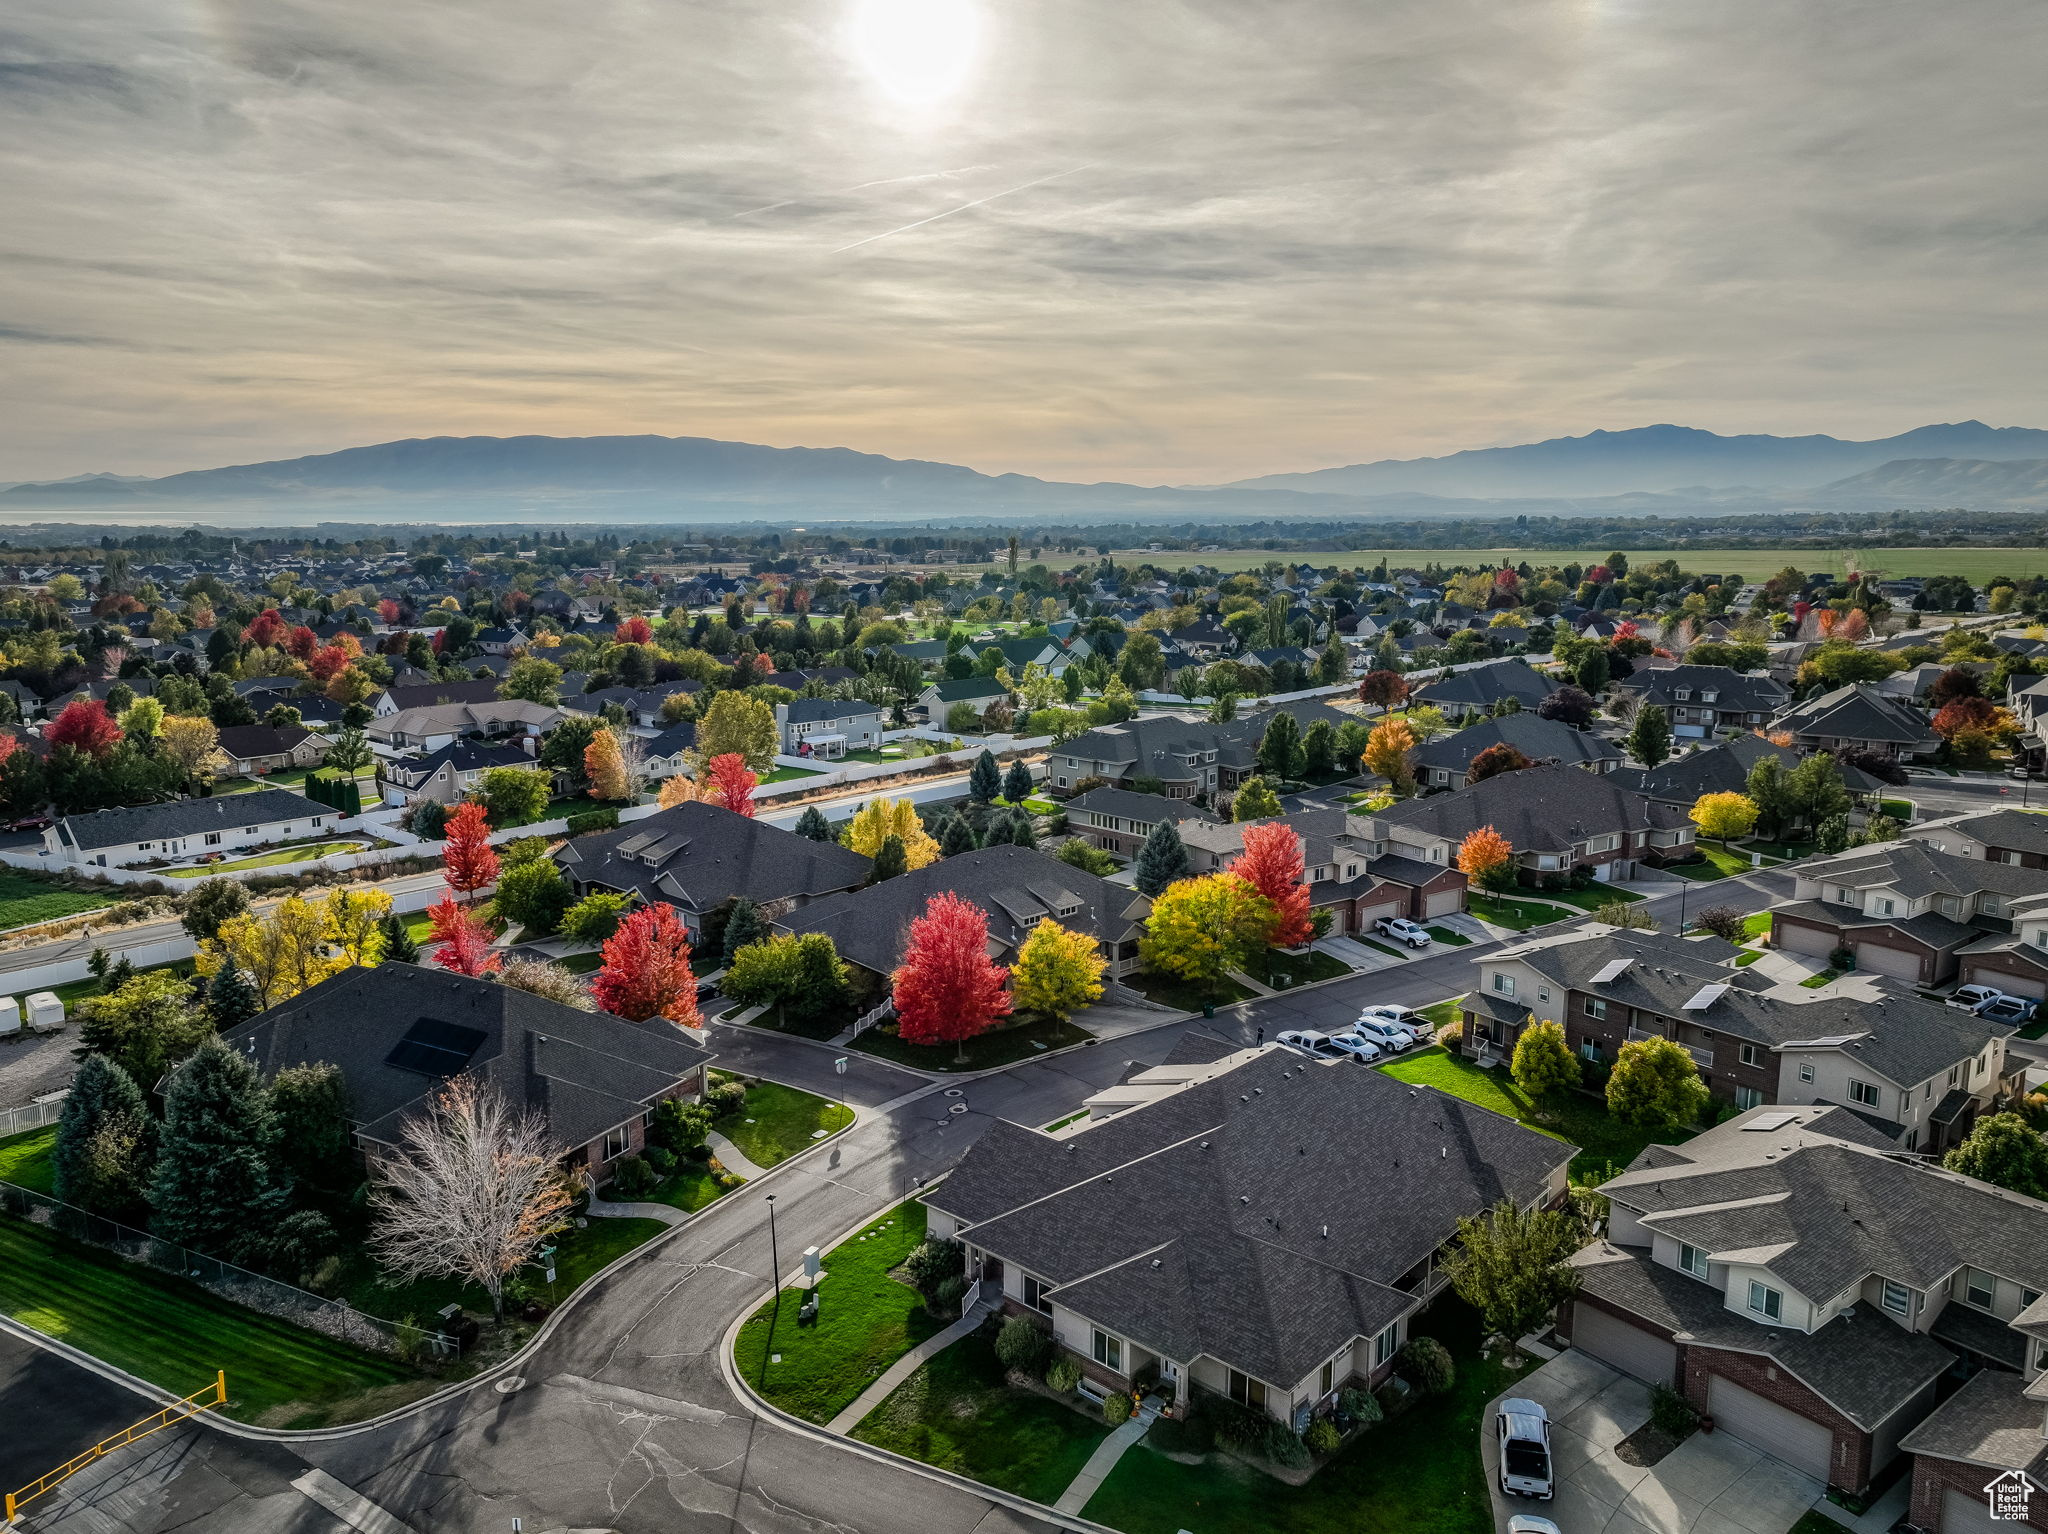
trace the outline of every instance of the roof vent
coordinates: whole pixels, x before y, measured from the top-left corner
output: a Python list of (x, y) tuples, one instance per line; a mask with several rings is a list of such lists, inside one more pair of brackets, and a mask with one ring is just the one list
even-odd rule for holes
[(1157, 1269), (1161, 1267), (1161, 1260), (1155, 1257), (1151, 1261), (1151, 1267)]
[(1204, 1149), (1209, 1148), (1210, 1142), (1207, 1140), (1201, 1140), (1199, 1148)]
[(1329, 1235), (1329, 1228), (1327, 1224), (1321, 1225), (1321, 1234), (1322, 1238), (1327, 1239)]
[(1249, 1195), (1240, 1195), (1240, 1204), (1249, 1204)]

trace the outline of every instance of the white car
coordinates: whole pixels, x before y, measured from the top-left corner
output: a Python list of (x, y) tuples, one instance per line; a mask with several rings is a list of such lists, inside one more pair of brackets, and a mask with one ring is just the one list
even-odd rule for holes
[(1317, 1030), (1291, 1030), (1278, 1034), (1277, 1042), (1300, 1053), (1321, 1059), (1346, 1058), (1346, 1051), (1333, 1046), (1330, 1035)]
[(1376, 1005), (1364, 1009), (1354, 1027), (1360, 1027), (1368, 1021), (1404, 1032), (1414, 1044), (1427, 1044), (1434, 1040), (1435, 1030), (1420, 1014), (1408, 1008), (1392, 1005)]
[(1430, 946), (1433, 940), (1428, 932), (1418, 924), (1406, 918), (1392, 917), (1381, 917), (1374, 924), (1376, 932), (1413, 948), (1420, 949)]
[(1516, 1514), (1508, 1520), (1508, 1534), (1561, 1534), (1558, 1525), (1551, 1520), (1534, 1515), (1524, 1514)]
[(1946, 1000), (1946, 1005), (1960, 1010), (1973, 1011), (1983, 1004), (2000, 998), (2005, 994), (1995, 987), (1979, 984), (1959, 986)]
[(1416, 1040), (1408, 1029), (1375, 1017), (1369, 1012), (1357, 1020), (1352, 1029), (1353, 1036), (1360, 1036), (1387, 1051), (1398, 1053), (1414, 1046)]
[(1500, 1453), (1500, 1486), (1506, 1494), (1548, 1500), (1554, 1495), (1550, 1427), (1546, 1409), (1538, 1402), (1524, 1398), (1508, 1398), (1501, 1402), (1495, 1423)]
[(1326, 1042), (1329, 1047), (1360, 1063), (1369, 1063), (1380, 1057), (1384, 1050), (1384, 1043), (1362, 1029), (1329, 1036)]

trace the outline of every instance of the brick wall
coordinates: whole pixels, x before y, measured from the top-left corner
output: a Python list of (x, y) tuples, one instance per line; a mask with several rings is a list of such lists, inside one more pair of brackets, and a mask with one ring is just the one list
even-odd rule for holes
[[(1944, 1491), (1955, 1490), (1980, 1503), (1985, 1502), (1984, 1487), (1997, 1473), (1985, 1466), (1914, 1455), (1910, 1503), (1906, 1521), (1916, 1529), (1931, 1531), (1939, 1529)], [(2016, 1532), (2029, 1528), (2048, 1534), (2048, 1496), (2037, 1492), (2030, 1501), (2028, 1520), (2006, 1525)]]
[(1680, 1370), (1686, 1397), (1701, 1413), (1708, 1410), (1709, 1381), (1714, 1374), (1825, 1426), (1834, 1434), (1831, 1483), (1853, 1493), (1866, 1488), (1872, 1474), (1870, 1436), (1770, 1359), (1693, 1346), (1685, 1348)]

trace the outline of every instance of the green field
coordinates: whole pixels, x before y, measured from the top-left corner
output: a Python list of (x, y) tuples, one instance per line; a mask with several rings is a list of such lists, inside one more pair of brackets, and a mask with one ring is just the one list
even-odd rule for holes
[(111, 905), (116, 897), (111, 893), (86, 892), (67, 888), (55, 881), (27, 871), (0, 868), (0, 930), (67, 917)]
[(164, 877), (182, 879), (208, 877), (224, 873), (310, 861), (336, 853), (360, 851), (369, 844), (359, 841), (344, 840), (300, 845), (246, 858), (189, 868), (166, 869), (161, 871)]
[[(1528, 562), (1535, 566), (1599, 563), (1612, 549), (1571, 550), (1486, 549), (1298, 550), (1289, 551), (1239, 550), (1220, 552), (1118, 550), (1114, 557), (1120, 563), (1151, 563), (1167, 569), (1200, 564), (1231, 572), (1260, 568), (1272, 561), (1371, 569), (1384, 557), (1391, 568), (1422, 568), (1432, 563), (1447, 566)], [(2024, 576), (2048, 574), (2048, 550), (2020, 548), (1883, 548), (1854, 551), (1868, 556), (1859, 566), (1884, 575), (1962, 575), (1979, 584), (1998, 574)], [(1844, 571), (1845, 549), (1744, 548), (1623, 549), (1636, 565), (1675, 558), (1683, 569), (1762, 580), (1789, 564), (1807, 573)]]

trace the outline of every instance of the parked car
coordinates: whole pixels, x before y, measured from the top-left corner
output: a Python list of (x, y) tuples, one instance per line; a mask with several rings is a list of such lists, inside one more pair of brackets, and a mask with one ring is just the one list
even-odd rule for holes
[(1511, 1517), (1508, 1522), (1508, 1534), (1561, 1534), (1558, 1525), (1551, 1520), (1534, 1515), (1518, 1514)]
[(2008, 995), (1999, 995), (1981, 1003), (1972, 1010), (1976, 1017), (1999, 1023), (2024, 1024), (2034, 1017), (2038, 1005), (2034, 1000)]
[(1330, 1048), (1339, 1051), (1346, 1057), (1362, 1063), (1370, 1063), (1383, 1053), (1382, 1043), (1361, 1031), (1354, 1031), (1329, 1035), (1327, 1042)]
[(1352, 1032), (1391, 1052), (1398, 1053), (1414, 1046), (1416, 1041), (1412, 1033), (1407, 1029), (1375, 1017), (1369, 1012), (1360, 1017), (1353, 1026)]
[(1545, 1407), (1528, 1398), (1508, 1398), (1501, 1402), (1495, 1423), (1500, 1453), (1500, 1485), (1506, 1494), (1548, 1500), (1554, 1495), (1550, 1425)]
[(1405, 1032), (1415, 1044), (1425, 1044), (1434, 1041), (1435, 1030), (1427, 1020), (1411, 1009), (1394, 1005), (1377, 1005), (1364, 1008), (1358, 1021), (1360, 1025), (1369, 1020)]
[(1375, 923), (1375, 930), (1381, 934), (1410, 947), (1418, 949), (1430, 946), (1433, 940), (1428, 932), (1418, 924), (1406, 918), (1392, 917), (1381, 917)]
[(1291, 1030), (1278, 1034), (1277, 1041), (1282, 1045), (1315, 1058), (1346, 1058), (1346, 1052), (1334, 1046), (1329, 1035), (1317, 1030)]
[(2005, 994), (1994, 987), (1980, 984), (1960, 986), (1948, 997), (1946, 1003), (1949, 1007), (1973, 1012), (1984, 1003), (2001, 997)]

